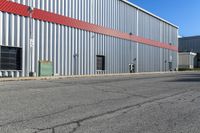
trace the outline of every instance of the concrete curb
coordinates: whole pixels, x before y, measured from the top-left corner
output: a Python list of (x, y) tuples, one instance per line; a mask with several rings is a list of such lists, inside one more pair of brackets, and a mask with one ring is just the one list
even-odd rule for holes
[(144, 75), (153, 75), (168, 74), (181, 73), (183, 72), (145, 72), (143, 73), (128, 73), (112, 74), (108, 74), (92, 75), (83, 75), (67, 76), (60, 76), (44, 77), (27, 77), (11, 78), (0, 78), (0, 82), (16, 81), (20, 81), (33, 80), (51, 80), (64, 79), (71, 78), (69, 79), (78, 78), (84, 78), (99, 77), (104, 77), (119, 76), (129, 76)]

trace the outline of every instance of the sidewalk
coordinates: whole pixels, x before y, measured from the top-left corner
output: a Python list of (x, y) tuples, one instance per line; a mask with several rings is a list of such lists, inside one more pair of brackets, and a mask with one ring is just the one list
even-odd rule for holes
[(128, 76), (132, 75), (132, 76), (136, 75), (134, 76), (139, 75), (149, 75), (164, 74), (177, 73), (181, 73), (179, 72), (145, 72), (141, 73), (127, 73), (111, 74), (106, 74), (90, 75), (82, 75), (66, 76), (59, 76), (43, 77), (26, 77), (10, 78), (0, 78), (0, 82), (15, 81), (19, 81), (34, 80), (55, 80), (60, 79), (75, 78), (84, 78), (97, 77), (101, 77), (116, 76)]

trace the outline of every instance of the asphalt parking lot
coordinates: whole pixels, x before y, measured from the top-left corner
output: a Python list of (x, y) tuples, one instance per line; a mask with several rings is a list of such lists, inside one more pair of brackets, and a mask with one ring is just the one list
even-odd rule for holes
[(77, 78), (50, 80), (24, 81), (0, 82), (0, 133), (200, 133), (200, 72), (187, 72), (185, 73), (177, 73), (142, 75), (133, 75), (115, 76), (97, 77)]

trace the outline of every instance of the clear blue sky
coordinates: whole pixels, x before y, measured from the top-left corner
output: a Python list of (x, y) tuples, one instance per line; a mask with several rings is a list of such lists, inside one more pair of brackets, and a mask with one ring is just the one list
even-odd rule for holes
[(149, 11), (166, 20), (167, 20), (176, 25), (179, 26), (179, 34), (182, 36), (187, 36), (200, 35), (200, 0), (128, 0), (131, 2)]

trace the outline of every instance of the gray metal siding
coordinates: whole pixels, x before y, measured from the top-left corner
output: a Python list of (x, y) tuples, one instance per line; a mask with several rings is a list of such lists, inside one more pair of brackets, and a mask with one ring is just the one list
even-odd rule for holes
[(66, 0), (60, 0), (59, 2), (56, 0), (50, 0), (52, 1), (46, 0), (40, 0), (42, 1), (36, 0), (32, 0), (32, 2), (30, 2), (26, 0), (12, 0), (12, 1), (30, 6), (47, 11), (62, 15), (71, 17), (80, 20), (95, 24), (114, 29), (119, 30), (123, 32), (136, 34), (137, 21), (136, 17), (137, 9), (134, 8), (118, 0)]
[(169, 69), (169, 64), (167, 63), (171, 62), (170, 58), (171, 58), (170, 56), (172, 56), (172, 61), (173, 69), (177, 68), (177, 53), (166, 49), (158, 48), (157, 48), (150, 46), (142, 44), (140, 44), (139, 47), (139, 72), (153, 72), (168, 71)]
[[(81, 30), (65, 26), (37, 20), (33, 20), (33, 36), (35, 44), (33, 51), (33, 66), (32, 71), (38, 72), (38, 60), (48, 60), (53, 62), (54, 68), (54, 74), (65, 75), (75, 75), (96, 74), (96, 55), (105, 55), (106, 61), (106, 74), (117, 73), (125, 73), (129, 72), (128, 64), (132, 63), (136, 63), (138, 67), (138, 72), (146, 72), (163, 71), (168, 70), (165, 61), (166, 59), (168, 63), (171, 55), (173, 56), (173, 68), (177, 68), (177, 52), (173, 52), (169, 50), (146, 45), (117, 38)], [(166, 43), (170, 43), (177, 46), (177, 29), (174, 27), (152, 16), (118, 0), (72, 0), (74, 1), (66, 0), (60, 0), (60, 2), (47, 0), (33, 0), (31, 4), (35, 7), (41, 9), (63, 15), (71, 17), (88, 22), (119, 30), (123, 32), (130, 33), (154, 40), (160, 41)], [(23, 49), (23, 71), (7, 71), (7, 73), (16, 76), (28, 76), (30, 70), (29, 43), (29, 18), (0, 12), (0, 37), (0, 45), (22, 47)], [(12, 0), (23, 4), (30, 5), (27, 0)], [(137, 54), (137, 45), (139, 46)]]
[(197, 37), (191, 37), (179, 38), (179, 51), (182, 52), (191, 52), (200, 53), (200, 36), (195, 36)]

